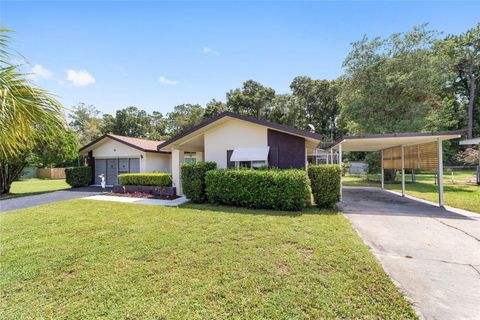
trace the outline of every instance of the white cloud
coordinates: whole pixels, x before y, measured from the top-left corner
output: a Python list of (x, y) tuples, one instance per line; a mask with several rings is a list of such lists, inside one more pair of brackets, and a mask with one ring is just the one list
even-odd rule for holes
[(208, 47), (203, 47), (203, 48), (202, 52), (206, 55), (211, 55), (220, 56), (220, 53), (218, 51)]
[(95, 79), (88, 71), (84, 70), (74, 70), (70, 69), (66, 71), (67, 75), (67, 80), (71, 82), (74, 86), (87, 86), (91, 84), (95, 83)]
[(160, 83), (168, 85), (174, 85), (178, 84), (178, 81), (169, 79), (164, 76), (160, 76), (158, 80)]
[(41, 65), (39, 64), (35, 64), (30, 70), (28, 73), (28, 78), (32, 79), (33, 80), (45, 79), (49, 79), (52, 77), (53, 73), (49, 70), (45, 68)]

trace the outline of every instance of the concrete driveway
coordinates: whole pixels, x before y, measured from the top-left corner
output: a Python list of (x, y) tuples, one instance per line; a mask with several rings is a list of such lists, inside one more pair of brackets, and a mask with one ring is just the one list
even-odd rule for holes
[(92, 187), (85, 187), (75, 188), (45, 193), (34, 195), (26, 196), (3, 200), (0, 200), (0, 212), (1, 212), (24, 208), (66, 200), (82, 198), (99, 194), (103, 191), (100, 187), (90, 186)]
[(391, 277), (413, 302), (416, 309), (421, 316), (427, 319), (480, 319), (480, 214), (473, 213), (462, 215), (420, 202), (399, 196), (377, 188), (345, 187), (344, 192), (344, 201), (340, 206), (344, 214), (352, 224)]

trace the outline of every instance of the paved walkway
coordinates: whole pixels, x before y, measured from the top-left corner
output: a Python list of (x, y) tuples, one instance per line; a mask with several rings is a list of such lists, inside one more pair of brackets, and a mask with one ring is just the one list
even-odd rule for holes
[(106, 195), (96, 195), (90, 196), (84, 199), (91, 200), (109, 201), (126, 203), (147, 204), (152, 205), (173, 206), (178, 206), (187, 202), (188, 202), (187, 198), (184, 196), (172, 200), (152, 199), (139, 198), (129, 197), (114, 196)]
[(26, 196), (3, 200), (0, 200), (0, 212), (30, 207), (45, 204), (61, 201), (73, 199), (83, 198), (89, 196), (100, 194), (102, 191), (100, 187), (79, 187), (81, 188), (76, 188), (57, 191), (34, 195)]
[(406, 293), (413, 302), (418, 313), (426, 319), (479, 319), (480, 315), (480, 214), (472, 213), (459, 214), (440, 208), (374, 188), (344, 187), (344, 202), (340, 205), (341, 209), (391, 277)]

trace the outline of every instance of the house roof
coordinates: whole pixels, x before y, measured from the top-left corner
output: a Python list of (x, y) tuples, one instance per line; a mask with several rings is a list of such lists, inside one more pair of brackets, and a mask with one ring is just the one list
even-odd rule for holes
[(329, 149), (339, 149), (339, 145), (342, 144), (342, 151), (378, 151), (393, 147), (421, 144), (439, 140), (447, 140), (461, 137), (461, 135), (465, 134), (465, 131), (444, 131), (440, 132), (426, 132), (404, 133), (380, 134), (375, 134), (359, 136), (346, 136), (332, 145)]
[(214, 117), (210, 118), (191, 128), (158, 145), (157, 149), (159, 150), (166, 147), (175, 142), (194, 133), (199, 130), (220, 120), (225, 118), (229, 118), (241, 120), (271, 128), (276, 130), (281, 131), (295, 135), (317, 140), (320, 140), (324, 137), (320, 134), (314, 133), (288, 126), (242, 115), (237, 114), (232, 112), (226, 111)]
[(140, 150), (144, 152), (163, 153), (171, 153), (167, 151), (157, 150), (157, 146), (165, 141), (152, 140), (137, 138), (130, 137), (112, 134), (108, 133), (92, 141), (78, 150), (81, 152), (91, 147), (95, 144), (98, 143), (104, 139), (107, 138), (117, 141), (133, 148)]

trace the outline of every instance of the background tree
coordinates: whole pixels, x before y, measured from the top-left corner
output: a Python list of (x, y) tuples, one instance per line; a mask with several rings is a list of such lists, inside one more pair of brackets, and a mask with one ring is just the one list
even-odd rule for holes
[(317, 132), (325, 135), (327, 139), (333, 140), (336, 135), (337, 121), (340, 111), (340, 106), (338, 102), (338, 86), (335, 81), (323, 80), (315, 80), (304, 75), (294, 78), (290, 86), (293, 95), (297, 100), (297, 102), (304, 113), (304, 122), (296, 124), (301, 128), (309, 130), (308, 124), (312, 124)]
[(340, 97), (342, 105), (341, 115), (350, 133), (355, 134), (421, 131), (428, 125), (429, 116), (435, 114), (444, 115), (445, 101), (441, 93), (449, 79), (449, 75), (438, 69), (438, 64), (432, 51), (432, 47), (436, 40), (438, 33), (427, 30), (425, 25), (414, 28), (412, 32), (394, 34), (387, 39), (376, 38), (371, 40), (366, 37), (353, 44), (352, 50), (347, 57), (344, 63), (346, 71)]
[(235, 89), (230, 91), (226, 94), (227, 102), (226, 102), (228, 109), (234, 112), (260, 119), (268, 119), (275, 96), (275, 92), (273, 88), (265, 87), (259, 83), (252, 80), (248, 80), (243, 83), (243, 87), (240, 89)]
[(206, 119), (211, 118), (220, 114), (225, 111), (227, 111), (227, 107), (225, 103), (212, 99), (211, 101), (207, 103), (203, 117)]
[(55, 135), (42, 135), (35, 147), (31, 150), (25, 159), (27, 164), (31, 166), (42, 167), (58, 167), (71, 166), (76, 164), (75, 162), (78, 158), (78, 149), (79, 147), (75, 133), (66, 128), (65, 130), (60, 130), (55, 133)]
[(102, 134), (102, 118), (100, 117), (101, 113), (95, 106), (91, 105), (87, 105), (83, 103), (80, 103), (74, 106), (72, 111), (69, 115), (70, 121), (69, 126), (76, 135), (77, 138), (80, 145), (84, 145), (97, 138)]
[(134, 106), (130, 106), (123, 109), (117, 110), (115, 116), (109, 115), (104, 115), (103, 122), (102, 133), (111, 133), (126, 136), (144, 138), (148, 138), (151, 127), (150, 122), (150, 117), (145, 110), (141, 110)]
[(167, 114), (167, 130), (169, 134), (173, 136), (191, 128), (201, 122), (204, 116), (204, 111), (203, 107), (197, 104), (182, 104), (174, 107), (174, 111)]
[[(480, 22), (477, 26), (460, 35), (454, 36), (455, 35), (448, 36), (445, 40), (441, 41), (437, 44), (437, 50), (449, 57), (452, 64), (448, 66), (455, 71), (455, 78), (454, 80), (456, 92), (460, 97), (464, 97), (466, 101), (467, 121), (466, 125), (468, 138), (473, 138), (475, 107), (475, 103), (478, 99), (479, 92), (480, 72)], [(480, 118), (480, 115), (477, 114), (477, 118)]]
[(153, 111), (152, 115), (148, 116), (150, 117), (150, 129), (148, 133), (148, 138), (154, 140), (165, 140), (169, 138), (166, 131), (167, 129), (167, 120), (166, 120), (161, 112)]
[(291, 126), (299, 128), (305, 128), (306, 126), (305, 115), (303, 110), (295, 97), (290, 94), (285, 94), (281, 95), (276, 95), (274, 100), (270, 111), (269, 120), (273, 122)]

